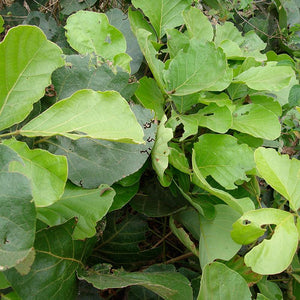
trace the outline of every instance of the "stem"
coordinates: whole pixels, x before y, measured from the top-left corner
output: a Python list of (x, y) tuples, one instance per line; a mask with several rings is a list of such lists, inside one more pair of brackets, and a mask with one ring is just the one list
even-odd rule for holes
[(193, 256), (195, 255), (191, 252), (187, 252), (189, 253), (186, 253), (177, 257), (171, 259), (165, 262), (165, 264), (167, 264), (174, 263), (174, 262), (182, 260), (188, 258), (192, 256)]
[(0, 139), (4, 137), (11, 136), (19, 135), (20, 134), (20, 130), (17, 130), (12, 132), (1, 134), (0, 135)]

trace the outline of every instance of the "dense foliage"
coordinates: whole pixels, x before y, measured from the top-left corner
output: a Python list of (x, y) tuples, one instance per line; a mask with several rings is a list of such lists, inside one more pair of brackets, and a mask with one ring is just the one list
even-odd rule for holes
[(2, 1), (0, 5), (0, 30), (1, 34), (0, 55), (0, 292), (3, 299), (221, 299), (227, 300), (260, 299), (298, 299), (300, 292), (300, 267), (298, 249), (300, 229), (300, 199), (299, 124), (300, 108), (299, 61), (300, 7), (296, 1), (195, 1), (189, 0), (75, 1), (40, 1)]

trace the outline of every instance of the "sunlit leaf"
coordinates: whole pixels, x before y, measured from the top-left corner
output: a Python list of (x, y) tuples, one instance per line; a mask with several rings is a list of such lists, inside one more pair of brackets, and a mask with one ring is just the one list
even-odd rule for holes
[(39, 28), (32, 26), (20, 26), (10, 29), (4, 39), (0, 44), (0, 130), (7, 128), (14, 124), (21, 122), (31, 111), (34, 103), (36, 102), (44, 95), (45, 89), (50, 83), (51, 73), (57, 68), (62, 66), (64, 62), (61, 56), (62, 52), (58, 46), (48, 41), (45, 35)]

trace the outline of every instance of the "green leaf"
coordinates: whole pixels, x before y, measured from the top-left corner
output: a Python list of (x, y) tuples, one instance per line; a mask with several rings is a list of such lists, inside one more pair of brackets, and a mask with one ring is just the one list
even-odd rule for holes
[(108, 214), (106, 218), (106, 226), (103, 234), (95, 252), (96, 257), (101, 259), (101, 261), (112, 263), (115, 265), (127, 266), (139, 264), (145, 265), (145, 263), (156, 258), (161, 253), (161, 249), (158, 247), (153, 249), (144, 247), (141, 249), (140, 245), (145, 245), (146, 241), (146, 234), (149, 229), (145, 217), (140, 214), (125, 214), (120, 210)]
[(164, 67), (164, 63), (156, 58), (157, 53), (151, 41), (152, 33), (143, 29), (138, 29), (136, 33), (137, 39), (142, 52), (157, 83), (159, 87), (163, 92), (164, 90), (164, 86), (165, 86), (164, 82), (162, 78), (162, 74)]
[(189, 174), (191, 173), (188, 160), (184, 152), (183, 151), (177, 144), (173, 143), (169, 143), (169, 148), (170, 152), (169, 157), (169, 163), (179, 170), (184, 173)]
[(168, 166), (168, 158), (170, 151), (168, 147), (168, 143), (173, 137), (173, 133), (171, 128), (167, 128), (165, 127), (165, 123), (167, 119), (168, 118), (164, 115), (162, 118), (157, 130), (156, 140), (153, 148), (151, 153), (152, 165), (158, 176), (161, 180), (163, 179), (165, 170)]
[(299, 84), (295, 84), (291, 89), (289, 93), (288, 101), (290, 106), (292, 107), (296, 106), (300, 106), (300, 86)]
[(164, 113), (164, 104), (165, 100), (161, 91), (158, 86), (156, 82), (153, 78), (144, 77), (139, 80), (139, 86), (135, 93), (135, 95), (144, 107), (150, 109), (154, 110), (158, 120), (159, 120), (163, 117)]
[(125, 53), (126, 49), (126, 40), (121, 32), (113, 26), (109, 24), (108, 18), (105, 14), (88, 11), (79, 11), (72, 15), (67, 19), (67, 23), (65, 27), (67, 39), (72, 48), (82, 54), (91, 54), (93, 53), (102, 57), (102, 58), (112, 60), (114, 56), (121, 53)]
[(193, 182), (195, 184), (206, 191), (215, 196), (219, 198), (229, 205), (231, 207), (241, 214), (252, 209), (254, 209), (254, 204), (250, 198), (246, 197), (238, 199), (235, 198), (230, 194), (222, 190), (213, 187), (207, 182), (197, 166), (196, 158), (196, 154), (195, 150), (193, 150), (192, 159), (192, 164), (194, 173)]
[[(277, 209), (269, 208), (248, 211), (238, 220), (233, 224), (232, 237), (237, 243), (248, 244), (254, 242), (257, 238), (263, 234), (265, 230), (261, 228), (262, 225), (271, 224), (275, 224), (276, 227), (270, 240), (264, 240), (245, 255), (245, 263), (256, 273), (264, 275), (281, 273), (283, 271), (289, 266), (297, 249), (298, 241), (298, 232), (294, 220), (294, 216), (288, 212)], [(244, 238), (248, 236), (246, 240)]]
[(264, 66), (252, 67), (235, 77), (234, 82), (240, 82), (245, 83), (249, 88), (257, 90), (278, 91), (288, 86), (290, 82), (294, 75), (294, 70), (289, 66), (280, 66), (268, 65)]
[(107, 213), (113, 201), (113, 199), (116, 193), (113, 189), (106, 185), (102, 185), (97, 189), (89, 190), (78, 187), (68, 183), (66, 186), (64, 194), (59, 201), (48, 207), (38, 209), (38, 218), (50, 226), (60, 225), (64, 223), (68, 220), (75, 217), (77, 222), (74, 231), (72, 235), (73, 239), (82, 239), (93, 237), (96, 233), (95, 229), (97, 222), (101, 220)]
[(132, 3), (136, 8), (142, 9), (144, 13), (149, 19), (157, 34), (158, 39), (161, 39), (165, 33), (167, 29), (173, 28), (183, 24), (182, 11), (189, 7), (192, 1), (190, 0), (152, 0), (151, 2), (142, 0), (133, 0)]
[(5, 289), (11, 286), (10, 285), (10, 284), (6, 279), (3, 273), (1, 271), (0, 274), (0, 290)]
[(131, 69), (131, 73), (134, 74), (138, 71), (142, 63), (143, 59), (143, 55), (139, 47), (137, 40), (130, 27), (130, 24), (127, 15), (122, 12), (123, 11), (117, 8), (114, 8), (106, 12), (110, 24), (120, 30), (124, 36), (126, 40), (127, 47), (126, 52), (130, 57), (134, 58), (130, 63)]
[(213, 28), (210, 22), (206, 16), (201, 12), (201, 10), (194, 7), (192, 7), (188, 10), (184, 10), (183, 15), (184, 21), (186, 25), (189, 37), (192, 38), (194, 37), (200, 40), (207, 41), (212, 41), (214, 35)]
[(98, 66), (95, 59), (88, 55), (87, 56), (75, 55), (66, 56), (67, 66), (58, 69), (52, 74), (52, 79), (56, 92), (57, 99), (60, 100), (71, 96), (72, 94), (81, 89), (92, 89), (96, 91), (104, 91), (113, 90), (118, 92), (128, 101), (133, 94), (131, 87), (135, 87), (135, 84), (128, 84), (129, 79), (129, 75), (127, 72), (119, 71), (115, 73), (111, 70), (107, 64), (105, 64)]
[(31, 26), (18, 26), (9, 30), (3, 41), (0, 44), (0, 130), (7, 128), (25, 119), (32, 109), (34, 103), (36, 102), (44, 95), (45, 89), (51, 82), (50, 80), (51, 74), (55, 69), (62, 66), (64, 62), (61, 56), (62, 52), (60, 48), (51, 42), (47, 41), (46, 36), (39, 28)]
[(266, 276), (262, 280), (257, 283), (257, 285), (261, 293), (269, 300), (281, 300), (283, 299), (283, 295), (281, 290), (279, 286), (274, 282), (268, 281)]
[(260, 174), (266, 181), (270, 185), (277, 191), (285, 197), (290, 203), (290, 207), (296, 212), (300, 207), (300, 180), (299, 176), (300, 168), (300, 161), (294, 158), (290, 159), (288, 155), (281, 155), (272, 149), (268, 149), (260, 147), (255, 152), (255, 160), (257, 168)]
[(207, 300), (212, 299), (229, 300), (251, 300), (251, 293), (245, 280), (236, 272), (232, 270), (223, 264), (218, 262), (213, 263), (205, 266), (201, 279), (200, 292), (197, 299), (200, 300)]
[(60, 3), (62, 9), (60, 12), (65, 15), (69, 15), (73, 12), (74, 12), (88, 8), (90, 8), (95, 4), (96, 0), (86, 0), (82, 1), (74, 0), (61, 0)]
[(24, 163), (16, 162), (12, 162), (9, 167), (10, 171), (22, 173), (30, 179), (32, 188), (33, 199), (36, 206), (48, 206), (59, 200), (63, 193), (67, 177), (67, 162), (66, 157), (54, 155), (44, 150), (38, 149), (30, 150), (26, 143), (20, 142), (14, 139), (10, 139), (2, 142), (17, 152), (22, 159)]
[(280, 117), (282, 113), (282, 109), (280, 103), (278, 103), (278, 101), (272, 97), (271, 97), (264, 95), (251, 95), (250, 99), (251, 101), (251, 103), (258, 104), (273, 112), (276, 116)]
[(235, 181), (242, 180), (248, 181), (248, 179), (245, 172), (249, 171), (255, 167), (253, 151), (245, 144), (240, 145), (237, 143), (237, 139), (229, 135), (205, 134), (199, 137), (199, 141), (194, 144), (195, 160), (198, 168), (204, 177), (211, 176), (226, 189), (236, 189)]
[(232, 22), (225, 22), (224, 25), (217, 24), (216, 27), (215, 39), (214, 40), (217, 46), (219, 46), (223, 41), (228, 40), (229, 40), (236, 43), (237, 45), (241, 45), (243, 41), (244, 40), (240, 31), (236, 28)]
[(214, 43), (210, 42), (203, 43), (203, 42), (196, 39), (191, 39), (189, 48), (185, 51), (181, 50), (171, 61), (168, 70), (163, 71), (168, 90), (169, 91), (176, 95), (184, 95), (191, 94), (210, 87), (216, 84), (223, 77), (227, 70), (226, 69), (227, 65), (224, 53), (220, 48), (216, 49)]
[(19, 155), (13, 150), (7, 146), (3, 144), (0, 144), (0, 159), (1, 157), (0, 164), (0, 171), (9, 171), (9, 165), (12, 161), (16, 161), (22, 163), (24, 163), (23, 162)]
[[(119, 180), (126, 177), (140, 169), (148, 158), (155, 141), (155, 135), (157, 126), (153, 122), (153, 116), (149, 110), (145, 109), (138, 105), (134, 105), (132, 108), (140, 125), (143, 127), (146, 143), (139, 145), (121, 143), (92, 139), (84, 138), (76, 140), (71, 140), (64, 137), (58, 137), (47, 140), (42, 145), (51, 152), (58, 155), (66, 155), (68, 162), (68, 178), (76, 185), (86, 188), (96, 188), (101, 184), (106, 184), (110, 185)], [(125, 117), (120, 115), (120, 120)]]
[(140, 285), (152, 291), (167, 300), (179, 300), (183, 298), (192, 299), (192, 291), (189, 280), (178, 272), (126, 272), (122, 270), (115, 270), (112, 274), (110, 270), (112, 265), (105, 265), (103, 264), (94, 266), (94, 268), (87, 271), (79, 271), (78, 274), (79, 279), (84, 280), (92, 284), (98, 289), (119, 288), (135, 285)]
[(169, 54), (171, 59), (173, 59), (181, 49), (185, 51), (188, 49), (189, 45), (189, 39), (188, 35), (181, 32), (176, 29), (168, 29), (167, 32), (167, 38), (168, 38), (167, 42)]
[(232, 128), (241, 132), (246, 133), (258, 138), (262, 138), (270, 140), (273, 140), (279, 137), (281, 133), (281, 126), (277, 115), (273, 112), (262, 105), (253, 103), (253, 104), (242, 105), (233, 112), (233, 121)]
[(83, 137), (87, 137), (129, 143), (143, 143), (143, 132), (128, 104), (125, 99), (121, 97), (119, 93), (114, 91), (101, 92), (97, 92), (90, 90), (80, 90), (68, 98), (60, 101), (52, 106), (47, 110), (24, 126), (21, 130), (21, 134), (30, 137), (39, 136), (45, 136), (62, 135), (72, 139), (77, 139)]
[(24, 276), (20, 275), (16, 270), (12, 269), (4, 272), (6, 277), (21, 299), (60, 299), (73, 300), (76, 296), (76, 276), (75, 272), (82, 263), (81, 261), (90, 247), (91, 242), (74, 241), (72, 238), (72, 233), (75, 222), (72, 220), (62, 225), (49, 228), (37, 232), (35, 241), (36, 257), (30, 272)]
[(215, 206), (216, 214), (214, 220), (209, 220), (200, 215), (200, 232), (201, 232), (199, 244), (199, 257), (202, 270), (204, 266), (212, 262), (216, 259), (220, 259), (229, 260), (237, 253), (241, 246), (232, 240), (230, 233), (232, 228), (232, 224), (240, 217), (240, 214), (238, 213), (228, 205), (220, 204)]
[(32, 197), (29, 180), (21, 174), (17, 173), (9, 173), (1, 170), (0, 175), (0, 204), (1, 208), (0, 215), (0, 272), (15, 266), (25, 260), (26, 258), (32, 250), (35, 237), (36, 217), (35, 207), (32, 201)]
[(4, 21), (2, 16), (0, 16), (0, 33), (4, 31), (3, 24), (4, 26)]

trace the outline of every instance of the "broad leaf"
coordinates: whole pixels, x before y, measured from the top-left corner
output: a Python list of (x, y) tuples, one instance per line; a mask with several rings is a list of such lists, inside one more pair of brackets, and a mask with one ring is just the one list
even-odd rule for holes
[(145, 265), (145, 262), (152, 260), (161, 253), (161, 249), (157, 247), (153, 249), (149, 248), (141, 247), (141, 245), (144, 245), (146, 240), (146, 234), (149, 229), (145, 217), (140, 214), (124, 214), (120, 209), (119, 211), (113, 212), (108, 215), (106, 219), (106, 225), (105, 230), (99, 244), (98, 244), (94, 254), (97, 258), (115, 265), (127, 266), (139, 264)]
[(159, 121), (163, 116), (164, 114), (164, 104), (165, 100), (161, 91), (158, 86), (156, 82), (153, 78), (144, 77), (139, 80), (139, 86), (135, 93), (135, 95), (144, 107), (150, 109), (154, 110), (156, 115)]
[(17, 152), (22, 159), (24, 163), (16, 162), (12, 162), (9, 167), (9, 171), (19, 172), (30, 178), (32, 189), (33, 199), (36, 206), (48, 206), (57, 201), (62, 196), (67, 178), (67, 162), (66, 157), (54, 155), (44, 150), (38, 149), (30, 150), (26, 143), (20, 142), (14, 139), (10, 139), (3, 142), (6, 145)]
[(40, 136), (45, 136), (62, 135), (72, 139), (77, 139), (83, 137), (87, 137), (129, 143), (143, 143), (143, 132), (128, 104), (125, 99), (121, 97), (119, 93), (114, 91), (101, 92), (97, 92), (90, 90), (80, 90), (68, 98), (60, 101), (52, 106), (47, 110), (24, 126), (21, 130), (21, 134), (29, 137)]
[(254, 209), (254, 204), (250, 198), (246, 197), (238, 199), (235, 198), (230, 194), (222, 190), (213, 187), (207, 182), (205, 178), (202, 174), (197, 166), (196, 157), (196, 153), (197, 152), (193, 151), (192, 158), (193, 172), (194, 170), (193, 183), (195, 184), (206, 191), (222, 200), (234, 209), (241, 214), (244, 212)]
[[(64, 137), (58, 137), (45, 141), (45, 145), (50, 152), (60, 155), (66, 155), (68, 162), (68, 178), (76, 185), (86, 188), (96, 188), (101, 184), (106, 184), (110, 185), (119, 180), (126, 177), (140, 169), (148, 158), (155, 141), (155, 135), (157, 126), (153, 123), (153, 116), (150, 111), (138, 105), (134, 105), (132, 108), (136, 115), (137, 120), (142, 127), (145, 135), (145, 144), (136, 145), (84, 138), (76, 140), (72, 140)], [(120, 122), (125, 117), (120, 115)], [(126, 131), (127, 127), (121, 129)], [(110, 122), (107, 126), (111, 126)]]
[(122, 12), (123, 11), (117, 8), (114, 8), (105, 13), (108, 17), (110, 24), (112, 25), (122, 32), (126, 40), (127, 47), (126, 52), (130, 57), (134, 58), (130, 63), (131, 68), (131, 72), (132, 74), (136, 73), (139, 69), (142, 63), (143, 59), (143, 54), (142, 54), (138, 44), (137, 40), (130, 27), (130, 24), (127, 15)]
[(74, 12), (88, 8), (90, 8), (95, 4), (96, 0), (86, 0), (82, 1), (74, 0), (61, 0), (60, 3), (62, 9), (60, 12), (65, 15), (69, 15), (73, 12)]
[(39, 28), (31, 26), (19, 26), (11, 29), (0, 44), (0, 130), (7, 128), (25, 119), (32, 109), (34, 103), (36, 102), (44, 95), (45, 89), (51, 83), (50, 78), (53, 71), (64, 64), (64, 62), (61, 56), (62, 52), (60, 48), (54, 44), (48, 41), (43, 33)]
[(55, 71), (52, 76), (53, 86), (54, 84), (57, 99), (60, 100), (71, 96), (72, 94), (81, 89), (92, 89), (96, 91), (104, 91), (113, 90), (119, 92), (124, 99), (130, 100), (130, 98), (133, 94), (137, 84), (128, 84), (129, 79), (129, 75), (127, 72), (119, 71), (115, 73), (110, 69), (107, 63), (97, 67), (96, 59), (89, 56), (71, 55), (66, 57), (67, 65)]
[(117, 29), (109, 24), (108, 17), (104, 14), (88, 11), (80, 11), (68, 17), (65, 29), (67, 30), (66, 35), (68, 41), (72, 48), (82, 54), (93, 53), (107, 59), (111, 60), (118, 54), (126, 52), (126, 41), (122, 33)]
[(72, 220), (63, 225), (42, 230), (37, 233), (35, 243), (36, 257), (30, 272), (26, 275), (22, 276), (14, 269), (9, 270), (4, 273), (13, 288), (22, 299), (34, 300), (35, 299), (58, 299), (73, 300), (76, 296), (76, 276), (75, 272), (80, 265), (82, 265), (82, 260), (84, 256), (89, 249), (91, 242), (74, 241), (72, 238), (72, 233), (75, 222)]
[(253, 103), (253, 104), (242, 105), (233, 112), (233, 121), (232, 128), (241, 132), (249, 134), (255, 137), (273, 140), (279, 137), (281, 132), (281, 126), (277, 115), (273, 112), (262, 105)]
[(0, 159), (1, 157), (0, 164), (0, 171), (9, 171), (9, 164), (13, 161), (17, 161), (21, 163), (23, 163), (23, 162), (19, 155), (13, 150), (9, 147), (3, 144), (0, 144)]
[(214, 220), (208, 220), (202, 216), (200, 216), (200, 230), (199, 253), (199, 257), (202, 270), (204, 266), (212, 262), (216, 259), (220, 259), (229, 260), (237, 253), (241, 246), (232, 240), (230, 233), (232, 228), (232, 224), (240, 217), (240, 214), (227, 205), (220, 204), (215, 206), (216, 214)]
[(288, 86), (290, 82), (294, 75), (294, 72), (292, 68), (288, 66), (278, 66), (269, 65), (265, 66), (252, 67), (235, 77), (234, 82), (240, 82), (245, 83), (249, 88), (257, 90), (278, 91)]
[(0, 175), (0, 204), (1, 208), (0, 215), (0, 238), (1, 242), (0, 247), (0, 271), (2, 271), (15, 266), (25, 260), (26, 258), (32, 250), (35, 237), (35, 232), (36, 214), (34, 205), (32, 199), (30, 184), (29, 180), (21, 174), (17, 173), (9, 173), (1, 170)]
[(188, 160), (185, 154), (181, 148), (180, 147), (180, 146), (174, 143), (169, 143), (169, 152), (170, 150), (169, 159), (169, 163), (179, 170), (184, 173), (190, 174), (191, 172)]
[(133, 0), (132, 3), (136, 8), (142, 9), (144, 13), (149, 19), (157, 34), (158, 39), (161, 39), (165, 33), (166, 29), (177, 27), (183, 23), (183, 19), (181, 13), (184, 10), (189, 7), (192, 1), (190, 0), (152, 0), (151, 2), (142, 0)]
[(171, 59), (172, 59), (176, 56), (179, 51), (182, 50), (186, 51), (188, 49), (190, 41), (188, 35), (179, 31), (176, 29), (168, 29), (167, 31), (167, 35), (168, 41), (167, 39), (168, 51)]
[(217, 83), (225, 75), (227, 65), (225, 56), (223, 52), (220, 48), (216, 48), (214, 44), (210, 42), (204, 43), (196, 39), (191, 39), (189, 48), (185, 51), (181, 50), (171, 61), (168, 69), (164, 73), (165, 80), (167, 83), (167, 88), (169, 92), (178, 95), (185, 95), (194, 93), (204, 89), (207, 89)]
[(158, 175), (159, 179), (163, 181), (164, 173), (165, 171), (168, 166), (168, 158), (170, 151), (167, 144), (173, 137), (173, 133), (171, 128), (167, 128), (165, 127), (165, 123), (167, 119), (165, 115), (161, 118), (161, 122), (157, 130), (156, 140), (153, 149), (151, 153), (152, 164), (154, 169)]
[(192, 299), (192, 290), (189, 281), (184, 276), (179, 273), (175, 272), (127, 272), (120, 270), (115, 270), (112, 274), (110, 270), (112, 266), (103, 264), (101, 265), (96, 265), (94, 268), (87, 271), (82, 271), (78, 272), (79, 279), (87, 281), (97, 288), (101, 289), (116, 288), (122, 288), (127, 286), (138, 285), (142, 286), (152, 291), (167, 300), (179, 300), (183, 298)]
[(207, 41), (212, 41), (213, 37), (214, 34), (212, 25), (208, 19), (201, 11), (202, 10), (192, 7), (190, 9), (183, 12), (183, 16), (185, 24), (186, 25), (189, 37), (192, 38), (194, 37), (200, 40)]
[(227, 300), (251, 300), (251, 293), (249, 289), (246, 281), (236, 272), (227, 267), (223, 264), (218, 262), (214, 262), (204, 268), (201, 280), (200, 291), (199, 295), (197, 299), (200, 300), (207, 300), (212, 299)]
[(258, 282), (257, 285), (260, 291), (265, 297), (264, 299), (271, 300), (283, 300), (283, 296), (282, 292), (280, 288), (275, 282), (269, 281), (268, 282), (267, 277), (263, 277), (263, 279)]
[(38, 209), (38, 218), (50, 226), (59, 225), (64, 223), (68, 220), (75, 217), (77, 221), (76, 226), (72, 235), (73, 239), (82, 239), (93, 237), (96, 233), (95, 229), (97, 222), (101, 220), (107, 213), (113, 201), (115, 194), (113, 189), (106, 185), (102, 185), (97, 189), (83, 189), (68, 183), (66, 186), (64, 194), (59, 201), (48, 207)]
[(201, 173), (204, 177), (211, 176), (226, 189), (236, 189), (235, 181), (242, 180), (248, 181), (249, 180), (246, 175), (246, 172), (251, 170), (255, 167), (253, 151), (245, 144), (240, 145), (237, 143), (237, 139), (229, 135), (206, 134), (199, 136), (199, 141), (194, 144), (195, 157), (197, 166)]
[(254, 242), (257, 238), (263, 234), (265, 230), (261, 228), (262, 225), (271, 224), (275, 224), (276, 227), (270, 240), (264, 240), (245, 255), (245, 263), (255, 272), (264, 275), (280, 273), (286, 269), (290, 264), (297, 249), (298, 241), (298, 232), (294, 220), (294, 216), (288, 212), (277, 209), (269, 208), (248, 211), (238, 220), (233, 224), (232, 237), (237, 243), (248, 244)]
[(2, 16), (0, 16), (0, 33), (4, 31), (3, 24), (4, 26), (4, 21)]
[(259, 148), (255, 152), (255, 160), (257, 168), (260, 174), (266, 181), (270, 185), (277, 191), (285, 197), (290, 203), (291, 208), (296, 212), (300, 207), (300, 180), (299, 176), (300, 168), (300, 161), (294, 158), (289, 159), (288, 155), (281, 155), (273, 149)]

